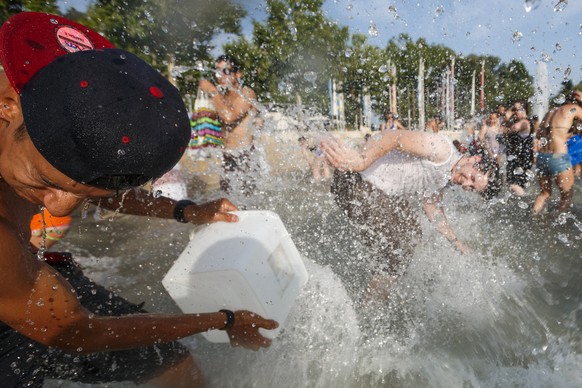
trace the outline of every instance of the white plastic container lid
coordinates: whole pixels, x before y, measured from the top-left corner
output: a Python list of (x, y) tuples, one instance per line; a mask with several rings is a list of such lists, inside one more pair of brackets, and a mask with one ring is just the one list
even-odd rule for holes
[[(214, 312), (223, 309), (252, 311), (264, 317), (276, 320), (279, 324), (279, 328), (272, 330), (261, 330), (261, 334), (269, 338), (275, 338), (283, 326), (293, 304), (307, 280), (307, 273), (302, 258), (277, 214), (270, 211), (236, 211), (240, 221), (234, 223), (213, 223), (196, 228), (189, 243), (162, 281), (163, 285), (183, 312), (188, 313)], [(229, 342), (228, 337), (225, 331), (214, 330), (202, 334), (211, 342)]]

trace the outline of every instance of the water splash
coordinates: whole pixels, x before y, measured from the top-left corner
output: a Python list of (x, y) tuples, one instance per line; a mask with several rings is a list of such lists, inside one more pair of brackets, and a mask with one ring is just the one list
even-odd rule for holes
[(512, 36), (512, 41), (513, 43), (517, 42), (521, 40), (523, 36), (523, 33), (519, 31), (515, 31)]
[(524, 7), (525, 11), (529, 13), (530, 12), (536, 9), (540, 6), (542, 1), (540, 0), (525, 0), (524, 3)]
[(568, 4), (568, 0), (559, 0), (557, 4), (554, 7), (554, 12), (561, 12), (566, 8)]
[(40, 206), (39, 209), (41, 217), (42, 227), (42, 236), (40, 246), (37, 252), (37, 259), (43, 261), (44, 259), (44, 254), (47, 250), (46, 245), (47, 232), (46, 229), (45, 210), (45, 206)]
[(368, 32), (369, 35), (373, 37), (377, 37), (379, 35), (379, 31), (376, 25), (376, 24), (371, 21), (370, 22)]

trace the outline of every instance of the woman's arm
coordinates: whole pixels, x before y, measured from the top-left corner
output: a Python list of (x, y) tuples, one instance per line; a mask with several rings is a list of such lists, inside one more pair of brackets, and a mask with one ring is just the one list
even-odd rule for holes
[(384, 155), (395, 150), (419, 157), (427, 159), (437, 163), (446, 161), (449, 157), (451, 152), (451, 147), (446, 138), (441, 135), (418, 131), (396, 130), (395, 131), (385, 131), (379, 139), (370, 139), (362, 151), (355, 150), (348, 147), (340, 140), (332, 139), (323, 140), (321, 144), (328, 160), (332, 165), (341, 170), (362, 171), (367, 168), (378, 159)]
[(430, 222), (435, 223), (438, 231), (460, 252), (464, 254), (470, 252), (464, 243), (457, 239), (456, 235), (449, 223), (443, 208), (442, 205), (442, 192), (439, 195), (423, 200), (423, 208)]

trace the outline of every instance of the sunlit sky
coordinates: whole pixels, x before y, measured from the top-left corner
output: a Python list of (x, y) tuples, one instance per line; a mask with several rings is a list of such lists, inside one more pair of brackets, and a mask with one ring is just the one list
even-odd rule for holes
[[(327, 0), (323, 7), (328, 18), (343, 26), (348, 26), (352, 34), (356, 32), (368, 35), (368, 42), (383, 48), (391, 38), (405, 32), (415, 40), (422, 37), (432, 44), (442, 44), (462, 54), (478, 54), (499, 56), (504, 63), (514, 58), (523, 62), (535, 78), (537, 70), (537, 64), (541, 61), (546, 62), (549, 74), (551, 93), (555, 92), (566, 75), (576, 84), (582, 80), (582, 63), (577, 51), (582, 48), (582, 1), (577, 0), (350, 0)], [(260, 0), (237, 0), (248, 10), (248, 16), (244, 23), (244, 33), (250, 37), (252, 31), (251, 20), (265, 21), (265, 2)], [(83, 11), (91, 0), (64, 0), (60, 2), (62, 9), (72, 6)], [(378, 32), (370, 34), (370, 30)]]

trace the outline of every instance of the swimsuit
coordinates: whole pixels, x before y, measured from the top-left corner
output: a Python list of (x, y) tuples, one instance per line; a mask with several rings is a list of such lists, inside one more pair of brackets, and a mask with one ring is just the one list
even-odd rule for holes
[(572, 168), (572, 160), (569, 154), (565, 153), (539, 153), (537, 159), (536, 165), (539, 171), (542, 176), (553, 176), (565, 171), (570, 168)]

